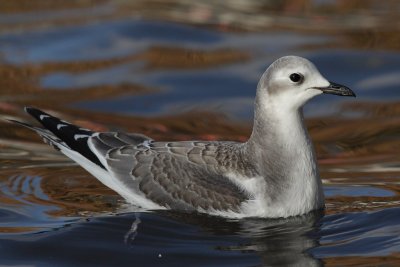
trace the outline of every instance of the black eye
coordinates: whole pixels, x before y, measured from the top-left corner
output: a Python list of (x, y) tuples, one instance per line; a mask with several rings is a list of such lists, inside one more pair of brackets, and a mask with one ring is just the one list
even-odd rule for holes
[(300, 74), (296, 73), (292, 73), (289, 77), (292, 82), (298, 83), (302, 81), (303, 80), (303, 76)]

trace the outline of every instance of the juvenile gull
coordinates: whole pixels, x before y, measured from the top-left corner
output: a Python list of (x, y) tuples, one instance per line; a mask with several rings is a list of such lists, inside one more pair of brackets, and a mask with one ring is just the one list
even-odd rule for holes
[(40, 122), (45, 128), (36, 127), (23, 123), (14, 121), (36, 131), (48, 143), (79, 164), (104, 184), (125, 198), (128, 202), (146, 209), (171, 209), (202, 212), (210, 214), (231, 217), (285, 217), (299, 215), (324, 207), (324, 196), (313, 146), (303, 121), (302, 106), (313, 97), (323, 93), (345, 96), (356, 96), (349, 88), (326, 80), (311, 62), (304, 58), (293, 56), (286, 56), (275, 61), (263, 74), (258, 84), (255, 102), (255, 111), (253, 131), (247, 142), (209, 141), (157, 142), (144, 135), (115, 132), (94, 132), (68, 123), (34, 108), (27, 107), (26, 111)]

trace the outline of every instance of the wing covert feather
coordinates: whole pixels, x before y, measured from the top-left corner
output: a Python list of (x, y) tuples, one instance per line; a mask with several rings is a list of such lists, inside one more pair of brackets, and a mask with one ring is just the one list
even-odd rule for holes
[(114, 140), (108, 135), (100, 136), (93, 142), (96, 149), (103, 153), (107, 164), (107, 168), (114, 178), (117, 179), (135, 193), (143, 196), (162, 206), (174, 209), (187, 210), (227, 210), (238, 211), (240, 204), (249, 197), (236, 185), (219, 171), (218, 163), (215, 157), (216, 146), (201, 142), (149, 142), (147, 147), (140, 144), (126, 144), (118, 147), (120, 139)]
[[(133, 175), (137, 177), (141, 177), (140, 184), (140, 189), (150, 198), (152, 194), (152, 190), (156, 189), (159, 193), (157, 201), (161, 205), (176, 209), (194, 210), (200, 208), (206, 210), (210, 209), (221, 210), (231, 210), (236, 211), (239, 207), (241, 202), (246, 199), (245, 194), (227, 178), (216, 172), (211, 172), (202, 165), (195, 164), (182, 156), (177, 156), (173, 154), (156, 152), (151, 163), (148, 168), (137, 168), (133, 171)], [(142, 165), (147, 163), (138, 161), (138, 165)], [(179, 198), (180, 202), (176, 202)]]

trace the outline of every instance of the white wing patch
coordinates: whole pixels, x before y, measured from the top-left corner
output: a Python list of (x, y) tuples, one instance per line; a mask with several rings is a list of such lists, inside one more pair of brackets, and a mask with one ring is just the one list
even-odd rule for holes
[(150, 148), (151, 141), (152, 142), (154, 141), (151, 140), (145, 140), (141, 145), (145, 146), (146, 148)]
[(59, 130), (63, 127), (69, 126), (65, 124), (58, 124), (57, 126), (57, 130)]
[(76, 134), (75, 136), (74, 134), (74, 139), (77, 140), (81, 138), (85, 138), (90, 136), (89, 135), (83, 134)]
[(43, 115), (40, 115), (39, 119), (42, 120), (45, 118), (51, 117), (48, 115), (41, 114)]

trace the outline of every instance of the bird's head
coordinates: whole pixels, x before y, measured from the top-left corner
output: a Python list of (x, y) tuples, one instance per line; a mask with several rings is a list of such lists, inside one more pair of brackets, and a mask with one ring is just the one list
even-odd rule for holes
[(257, 94), (261, 101), (261, 103), (274, 103), (283, 107), (290, 108), (299, 109), (309, 100), (314, 97), (323, 93), (328, 94), (333, 94), (341, 96), (355, 96), (355, 93), (347, 87), (333, 82), (330, 82), (322, 76), (313, 63), (304, 58), (295, 56), (285, 56), (272, 63), (262, 76), (258, 85)]

